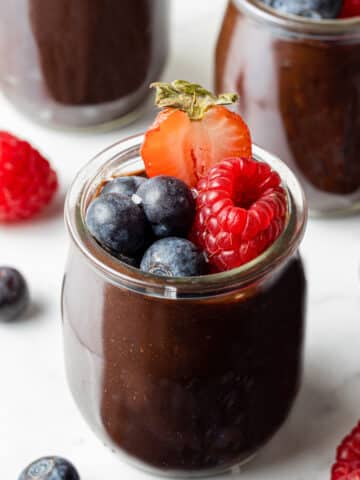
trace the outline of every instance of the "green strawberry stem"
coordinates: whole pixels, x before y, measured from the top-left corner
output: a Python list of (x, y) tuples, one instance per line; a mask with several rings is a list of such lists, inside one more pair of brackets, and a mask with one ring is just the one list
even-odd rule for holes
[(205, 114), (207, 110), (217, 105), (227, 105), (235, 103), (238, 99), (237, 93), (225, 93), (217, 96), (198, 84), (188, 82), (184, 80), (176, 80), (171, 83), (159, 82), (151, 83), (150, 88), (156, 88), (156, 94), (155, 103), (159, 108), (170, 107), (179, 109), (187, 113), (191, 120), (201, 120)]

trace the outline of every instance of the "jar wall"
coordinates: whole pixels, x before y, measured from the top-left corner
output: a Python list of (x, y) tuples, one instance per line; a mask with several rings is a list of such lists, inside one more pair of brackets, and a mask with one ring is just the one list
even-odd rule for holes
[(302, 263), (297, 253), (287, 260), (282, 268), (257, 285), (205, 300), (197, 298), (182, 300), (147, 296), (129, 291), (104, 279), (72, 245), (65, 277), (63, 293), (63, 310), (65, 353), (69, 383), (76, 402), (88, 422), (104, 442), (136, 463), (159, 472), (212, 473), (226, 469), (247, 459), (276, 432), (287, 416), (298, 390), (302, 365), (304, 322), (305, 282)]
[(147, 96), (149, 83), (159, 77), (167, 55), (168, 35), (168, 0), (127, 0), (119, 2), (112, 0), (79, 0), (75, 2), (71, 0), (3, 0), (0, 21), (0, 85), (3, 92), (17, 107), (37, 120), (51, 124), (72, 127), (94, 126), (121, 119), (134, 112)]
[(282, 158), (295, 172), (302, 182), (310, 207), (314, 212), (331, 213), (360, 208), (360, 37), (313, 37), (303, 34), (293, 34), (285, 28), (276, 29), (241, 12), (241, 6), (245, 1), (230, 2), (226, 12), (216, 51), (216, 87), (218, 91), (236, 91), (240, 94), (239, 110), (248, 123), (255, 142)]

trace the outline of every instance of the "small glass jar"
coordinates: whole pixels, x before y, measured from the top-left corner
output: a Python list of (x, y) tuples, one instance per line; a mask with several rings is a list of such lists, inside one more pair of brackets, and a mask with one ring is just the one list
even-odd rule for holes
[(114, 174), (143, 170), (139, 150), (144, 136), (135, 136), (112, 146), (93, 159), (79, 174), (68, 193), (65, 215), (71, 241), (63, 288), (62, 302), (66, 368), (70, 387), (78, 407), (93, 430), (105, 443), (132, 463), (154, 473), (182, 476), (208, 475), (223, 471), (246, 461), (256, 453), (280, 427), (288, 415), (299, 388), (302, 368), (306, 285), (302, 262), (297, 251), (306, 224), (306, 209), (302, 190), (293, 174), (280, 160), (255, 146), (253, 158), (266, 162), (279, 173), (288, 192), (289, 208), (285, 229), (278, 239), (267, 251), (250, 263), (228, 272), (192, 278), (168, 278), (152, 276), (122, 263), (102, 249), (88, 234), (84, 222), (86, 208), (100, 185)]
[(158, 80), (166, 59), (168, 47), (168, 0), (63, 0), (2, 0), (0, 20), (0, 89), (13, 104), (33, 119), (51, 126), (80, 128), (129, 123), (139, 113), (148, 95), (150, 82)]
[(344, 20), (313, 20), (279, 13), (256, 0), (230, 0), (227, 9), (217, 44), (215, 78), (217, 91), (236, 91), (240, 94), (239, 110), (249, 125), (256, 143), (273, 152), (289, 164), (301, 181), (313, 213), (328, 214), (359, 210), (360, 206), (360, 17)]

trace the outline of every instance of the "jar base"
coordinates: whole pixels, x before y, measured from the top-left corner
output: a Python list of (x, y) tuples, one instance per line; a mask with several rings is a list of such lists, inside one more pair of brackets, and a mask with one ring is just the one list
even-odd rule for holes
[(121, 459), (123, 461), (132, 467), (150, 475), (165, 478), (201, 478), (217, 476), (223, 474), (232, 473), (241, 474), (241, 469), (255, 458), (258, 454), (257, 450), (256, 452), (250, 454), (234, 465), (226, 465), (198, 471), (162, 469), (154, 468), (135, 460), (122, 452)]
[[(77, 132), (81, 133), (98, 132), (105, 132), (115, 130), (126, 126), (134, 122), (151, 108), (152, 103), (150, 94), (143, 98), (141, 102), (137, 104), (127, 113), (117, 115), (114, 113), (113, 118), (109, 120), (97, 121), (81, 124), (81, 120), (78, 122), (73, 120), (69, 123), (61, 120), (52, 115), (51, 109), (37, 109), (35, 114), (34, 106), (20, 102), (9, 92), (4, 89), (3, 96), (16, 111), (35, 122), (45, 127), (66, 132)], [(78, 107), (61, 107), (69, 110), (68, 114), (70, 117), (70, 109)], [(96, 110), (97, 106), (85, 108)], [(74, 111), (74, 118), (76, 115)]]

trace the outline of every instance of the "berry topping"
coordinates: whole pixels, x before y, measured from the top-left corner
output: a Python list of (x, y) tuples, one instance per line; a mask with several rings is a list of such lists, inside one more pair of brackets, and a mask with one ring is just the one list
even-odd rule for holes
[(342, 4), (342, 0), (262, 0), (265, 4), (277, 10), (285, 13), (314, 19), (335, 19), (339, 14)]
[(29, 143), (23, 141), (8, 133), (0, 131), (0, 222), (9, 222), (21, 220), (29, 218), (41, 211), (44, 207), (48, 205), (57, 190), (58, 186), (56, 173), (52, 170), (48, 162), (38, 151), (31, 147)]
[(332, 468), (332, 473), (331, 480), (360, 480), (360, 421), (349, 435), (344, 438), (337, 450), (336, 461)]
[(353, 17), (360, 16), (360, 0), (343, 0), (343, 3), (339, 18), (348, 18)]
[(152, 227), (154, 233), (157, 237), (180, 236), (187, 236), (193, 222), (195, 211), (195, 202), (191, 191), (184, 182), (174, 177), (164, 176), (157, 176), (149, 180), (141, 185), (136, 194), (141, 200), (145, 214)]
[(109, 193), (100, 196), (93, 201), (88, 208), (86, 215), (86, 223), (90, 232), (101, 245), (117, 254), (130, 255), (134, 254), (144, 248), (147, 236), (148, 226), (144, 213), (141, 207), (135, 204), (128, 196)]
[(166, 107), (158, 115), (154, 123), (146, 132), (141, 151), (148, 178), (160, 175), (167, 175), (176, 177), (184, 181), (188, 186), (193, 187), (197, 184), (198, 180), (204, 176), (211, 167), (226, 157), (235, 156), (250, 158), (252, 149), (250, 134), (247, 126), (239, 115), (228, 110), (222, 105), (234, 103), (238, 97), (234, 94), (224, 94), (217, 97), (199, 85), (179, 80), (171, 84), (163, 83), (152, 84), (157, 88), (156, 104), (160, 107)]
[(0, 321), (10, 321), (15, 319), (23, 313), (29, 304), (29, 293), (26, 281), (20, 272), (15, 269), (8, 267), (0, 267)]
[(137, 176), (123, 176), (110, 181), (105, 185), (100, 194), (111, 193), (115, 193), (123, 195), (130, 197), (135, 194), (137, 190), (141, 185), (147, 181), (147, 179), (143, 177)]
[(270, 168), (267, 164), (248, 159), (230, 158), (223, 161), (211, 169), (206, 177), (198, 182), (198, 196), (196, 200), (196, 216), (191, 236), (195, 244), (206, 251), (210, 263), (214, 271), (222, 271), (241, 266), (258, 256), (274, 242), (283, 230), (287, 208), (286, 193), (280, 185), (281, 181), (279, 175)]
[(59, 457), (44, 457), (30, 464), (21, 474), (17, 480), (80, 480), (79, 474), (73, 465), (68, 461)]
[(206, 262), (203, 254), (193, 243), (186, 239), (174, 237), (168, 237), (157, 241), (151, 245), (144, 255), (140, 266), (141, 270), (160, 276), (179, 277), (197, 276), (205, 273), (206, 269)]

